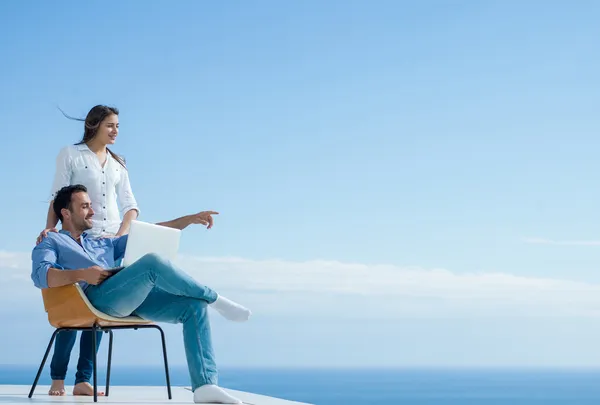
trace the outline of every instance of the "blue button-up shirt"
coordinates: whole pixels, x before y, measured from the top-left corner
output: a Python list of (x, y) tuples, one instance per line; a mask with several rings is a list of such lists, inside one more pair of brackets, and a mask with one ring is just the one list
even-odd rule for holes
[[(32, 270), (31, 277), (35, 286), (41, 289), (48, 288), (47, 272), (51, 267), (67, 271), (86, 268), (96, 265), (106, 269), (116, 267), (116, 263), (123, 258), (127, 241), (127, 235), (115, 238), (91, 238), (84, 232), (80, 237), (81, 245), (66, 231), (62, 230), (58, 232), (51, 232), (32, 250)], [(80, 285), (85, 289), (88, 284), (81, 280)]]

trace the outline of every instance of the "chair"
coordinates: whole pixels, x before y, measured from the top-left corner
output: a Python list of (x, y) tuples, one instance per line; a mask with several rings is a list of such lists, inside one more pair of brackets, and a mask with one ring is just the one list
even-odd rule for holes
[(109, 334), (109, 341), (106, 386), (105, 396), (109, 395), (110, 376), (113, 338), (113, 330), (120, 329), (138, 329), (151, 328), (158, 329), (161, 335), (163, 355), (166, 379), (168, 398), (172, 399), (164, 330), (160, 326), (136, 316), (132, 316), (121, 318), (112, 317), (94, 308), (78, 283), (64, 286), (42, 289), (42, 294), (45, 310), (48, 314), (49, 323), (56, 328), (51, 337), (28, 397), (32, 397), (50, 350), (58, 333), (68, 330), (85, 331), (92, 331), (94, 352), (93, 361), (93, 378), (94, 402), (97, 402), (97, 375), (96, 332), (103, 331)]

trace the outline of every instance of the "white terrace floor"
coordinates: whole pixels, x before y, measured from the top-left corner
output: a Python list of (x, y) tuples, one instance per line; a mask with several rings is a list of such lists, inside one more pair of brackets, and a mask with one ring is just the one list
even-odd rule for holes
[[(168, 399), (166, 387), (136, 386), (123, 386), (111, 385), (109, 397), (98, 397), (98, 404), (169, 404), (173, 405), (186, 404), (193, 404), (193, 395), (190, 390), (183, 387), (172, 386), (172, 400)], [(58, 397), (47, 396), (49, 385), (38, 385), (32, 398), (28, 398), (30, 386), (20, 385), (0, 385), (0, 405), (10, 404), (55, 405), (59, 403), (68, 404), (93, 403), (93, 397), (73, 397), (69, 392), (66, 396)], [(307, 405), (307, 404), (234, 390), (225, 389), (231, 394), (241, 399), (245, 404), (252, 405)]]

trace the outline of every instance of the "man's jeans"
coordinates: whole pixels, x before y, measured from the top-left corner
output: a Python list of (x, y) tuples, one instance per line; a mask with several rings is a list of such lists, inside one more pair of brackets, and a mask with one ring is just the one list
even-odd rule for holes
[[(50, 366), (50, 372), (52, 380), (65, 380), (71, 353), (77, 337), (77, 331), (60, 331), (56, 337), (52, 360)], [(92, 331), (82, 331), (80, 341), (80, 350), (75, 379), (75, 384), (83, 382), (89, 382), (92, 376), (93, 368)], [(97, 341), (96, 352), (98, 349), (102, 336), (102, 332), (97, 332)]]
[(118, 273), (107, 279), (99, 285), (90, 285), (86, 290), (86, 294), (93, 305), (99, 310), (115, 317), (122, 317), (136, 315), (151, 321), (183, 324), (183, 335), (186, 356), (193, 390), (205, 384), (217, 384), (217, 369), (215, 363), (207, 305), (217, 300), (217, 292), (199, 283), (187, 274), (174, 266), (171, 262), (153, 254), (148, 254)]

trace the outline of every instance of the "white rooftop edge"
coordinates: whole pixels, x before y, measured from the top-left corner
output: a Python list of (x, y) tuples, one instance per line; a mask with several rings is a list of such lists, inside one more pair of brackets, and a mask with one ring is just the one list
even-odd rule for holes
[[(166, 387), (148, 386), (125, 386), (111, 385), (109, 397), (98, 397), (98, 404), (104, 403), (108, 404), (112, 403), (117, 404), (193, 404), (193, 395), (189, 388), (177, 386), (172, 386), (172, 400), (168, 399)], [(67, 388), (67, 396), (55, 397), (47, 395), (49, 389), (49, 385), (38, 385), (31, 399), (27, 397), (31, 386), (21, 385), (0, 385), (0, 405), (20, 405), (28, 403), (38, 405), (63, 403), (68, 404), (93, 403), (93, 397), (72, 396)], [(229, 393), (242, 400), (246, 405), (314, 405), (256, 394), (223, 388)], [(100, 390), (104, 391), (104, 386), (99, 386)]]

